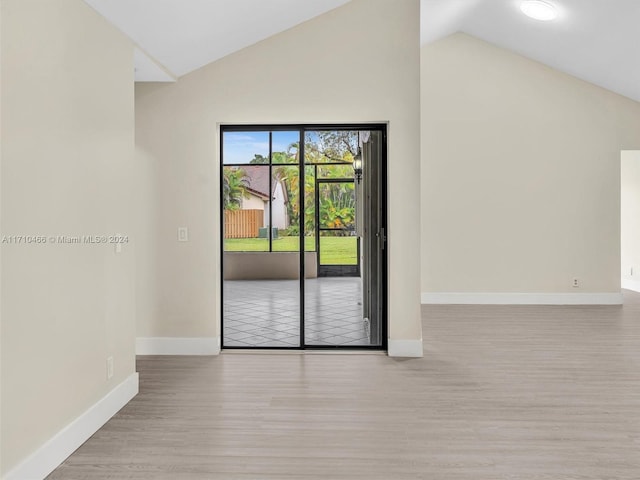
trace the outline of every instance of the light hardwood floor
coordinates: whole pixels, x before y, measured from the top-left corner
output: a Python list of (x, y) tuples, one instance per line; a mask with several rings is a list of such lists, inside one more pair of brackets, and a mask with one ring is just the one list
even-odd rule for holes
[(640, 479), (640, 294), (626, 293), (625, 307), (455, 306), (423, 306), (425, 357), (421, 359), (392, 359), (383, 355), (257, 354), (225, 353), (218, 357), (139, 357), (138, 364), (141, 380), (140, 394), (48, 477), (52, 480), (157, 479), (161, 480), (248, 479), (427, 479), (431, 480), (540, 479)]

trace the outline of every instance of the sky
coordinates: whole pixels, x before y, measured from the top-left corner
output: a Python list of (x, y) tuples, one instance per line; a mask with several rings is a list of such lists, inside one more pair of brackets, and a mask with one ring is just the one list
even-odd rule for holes
[[(225, 164), (247, 164), (253, 159), (256, 154), (268, 157), (269, 153), (269, 132), (223, 132), (223, 158)], [(274, 131), (272, 135), (272, 151), (279, 152), (287, 151), (289, 145), (295, 142), (299, 142), (299, 131)]]

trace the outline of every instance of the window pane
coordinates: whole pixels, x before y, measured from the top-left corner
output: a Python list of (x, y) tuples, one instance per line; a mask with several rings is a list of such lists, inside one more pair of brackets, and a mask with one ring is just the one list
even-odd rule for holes
[(223, 164), (269, 164), (269, 132), (223, 132)]
[(300, 140), (300, 135), (298, 131), (276, 131), (272, 133), (272, 164), (297, 164)]
[(320, 229), (334, 229), (355, 230), (355, 224), (356, 204), (354, 182), (322, 182), (318, 184), (319, 223)]
[(305, 163), (352, 163), (354, 157), (357, 153), (359, 144), (358, 131), (307, 131), (305, 134)]
[(316, 251), (316, 232), (315, 209), (315, 171), (317, 167), (313, 166), (305, 166), (304, 207), (304, 221), (305, 251)]
[(277, 236), (274, 236), (273, 243), (273, 251), (299, 251), (300, 247), (300, 243), (299, 214), (300, 210), (299, 199), (299, 170), (298, 166), (272, 166), (272, 173), (273, 194), (272, 207), (272, 216), (273, 226), (277, 231)]
[(350, 179), (354, 178), (354, 172), (352, 164), (345, 165), (318, 165), (318, 179)]
[(245, 167), (223, 167), (223, 192), (225, 251), (269, 251), (268, 231), (266, 227), (268, 223), (269, 201), (268, 191), (269, 187), (268, 178), (269, 167), (249, 165)]

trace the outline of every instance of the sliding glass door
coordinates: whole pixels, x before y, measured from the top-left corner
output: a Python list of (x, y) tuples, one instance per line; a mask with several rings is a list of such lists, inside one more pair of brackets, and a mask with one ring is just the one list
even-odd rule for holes
[[(383, 144), (374, 156), (369, 145), (374, 133), (381, 142), (384, 138), (384, 126), (371, 126), (368, 131), (358, 127), (271, 126), (267, 127), (221, 127), (221, 191), (223, 251), (222, 286), (223, 305), (222, 336), (223, 348), (320, 348), (337, 347), (360, 348), (384, 348), (385, 291), (384, 272), (372, 270), (372, 255), (384, 260), (384, 245), (376, 243), (375, 252), (370, 239), (377, 238), (384, 218), (384, 181), (372, 185), (371, 180), (384, 178)], [(377, 221), (372, 223), (368, 205), (375, 206)], [(371, 308), (374, 303), (382, 308)]]

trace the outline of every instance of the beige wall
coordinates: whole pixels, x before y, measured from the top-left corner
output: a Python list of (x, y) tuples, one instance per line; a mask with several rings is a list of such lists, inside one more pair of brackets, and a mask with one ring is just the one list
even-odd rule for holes
[[(418, 214), (411, 206), (419, 204), (419, 0), (355, 0), (346, 5), (207, 66), (168, 85), (142, 84), (136, 88), (136, 143), (142, 155), (153, 158), (157, 165), (157, 199), (160, 215), (155, 233), (158, 254), (157, 291), (143, 302), (155, 305), (156, 316), (142, 314), (138, 326), (138, 335), (144, 337), (219, 337), (219, 168), (217, 127), (219, 123), (248, 123), (389, 122), (389, 158), (390, 338), (401, 340), (418, 340), (422, 337), (419, 316), (419, 237), (407, 233), (414, 231)], [(176, 242), (176, 228), (182, 225), (190, 227), (190, 242)]]
[[(640, 147), (640, 104), (463, 34), (456, 34), (421, 49), (422, 78), (422, 292), (620, 292), (620, 150)], [(582, 285), (576, 290), (570, 284), (576, 276)]]
[[(2, 164), (1, 205), (2, 235), (68, 235), (131, 234), (133, 202), (131, 183), (134, 139), (132, 44), (81, 0), (3, 0), (1, 5), (2, 101)], [(46, 245), (2, 244), (2, 450), (2, 473), (9, 471), (134, 372), (134, 251), (131, 243), (117, 256), (112, 245), (55, 245), (48, 241)], [(106, 356), (114, 357), (115, 376), (109, 381), (106, 377)]]
[(623, 151), (621, 157), (621, 255), (622, 279), (626, 286), (635, 290), (640, 290), (640, 151)]

